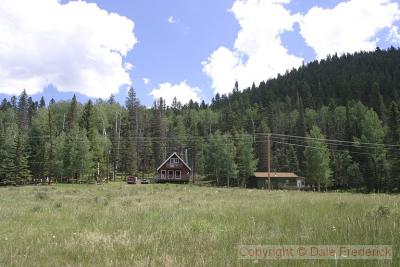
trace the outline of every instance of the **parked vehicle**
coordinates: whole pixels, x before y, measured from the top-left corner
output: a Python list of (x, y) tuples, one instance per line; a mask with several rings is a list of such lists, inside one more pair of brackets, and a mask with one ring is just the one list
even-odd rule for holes
[(141, 182), (141, 184), (149, 184), (149, 181), (146, 179), (142, 179)]
[(130, 184), (137, 184), (137, 179), (138, 181), (137, 177), (133, 176), (129, 176), (128, 178), (127, 176), (127, 183)]

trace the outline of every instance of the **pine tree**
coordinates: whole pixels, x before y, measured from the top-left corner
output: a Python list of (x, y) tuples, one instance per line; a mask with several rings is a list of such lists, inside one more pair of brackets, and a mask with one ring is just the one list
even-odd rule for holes
[(255, 148), (256, 158), (258, 158), (258, 167), (257, 169), (261, 171), (267, 171), (268, 166), (267, 161), (267, 150), (268, 148), (266, 134), (271, 132), (267, 124), (266, 120), (262, 120), (257, 130), (257, 131), (262, 134), (256, 137), (256, 144)]
[(152, 127), (151, 132), (155, 139), (153, 143), (153, 151), (156, 167), (160, 164), (165, 160), (166, 156), (166, 131), (165, 110), (166, 110), (164, 101), (161, 97), (159, 100), (155, 102), (152, 111), (153, 114), (152, 119)]
[(46, 147), (46, 143), (48, 142), (47, 136), (49, 135), (48, 127), (48, 112), (44, 109), (40, 109), (37, 114), (33, 119), (29, 133), (29, 142), (31, 150), (31, 155), (29, 163), (30, 169), (34, 178), (44, 179), (49, 175), (48, 169), (49, 163), (48, 151)]
[(33, 101), (32, 97), (29, 97), (28, 100), (28, 127), (30, 127), (32, 122), (32, 120), (37, 111), (38, 107), (38, 103)]
[(116, 104), (115, 95), (113, 94), (112, 93), (107, 101), (108, 104), (111, 105), (112, 105)]
[(11, 105), (15, 113), (16, 112), (18, 111), (17, 103), (17, 99), (16, 96), (12, 96), (10, 100)]
[(23, 91), (19, 97), (18, 102), (18, 123), (19, 129), (23, 131), (23, 132), (27, 132), (29, 125), (28, 111), (29, 107), (28, 100), (28, 96), (25, 90), (23, 90)]
[(39, 108), (46, 108), (46, 105), (44, 97), (42, 96), (39, 103)]
[(289, 172), (293, 172), (298, 173), (299, 171), (299, 163), (297, 157), (296, 151), (293, 145), (289, 145), (286, 151), (287, 155), (288, 169)]
[(132, 86), (128, 91), (128, 95), (126, 99), (126, 103), (125, 103), (128, 113), (127, 122), (128, 124), (124, 135), (126, 146), (127, 151), (126, 155), (128, 158), (126, 159), (128, 163), (128, 170), (131, 175), (138, 169), (138, 160), (139, 154), (138, 156), (139, 136), (139, 108), (140, 104), (138, 99), (136, 95), (136, 92)]
[[(400, 145), (400, 114), (398, 106), (396, 102), (392, 102), (389, 108), (388, 121), (388, 131), (387, 136), (388, 142), (394, 145)], [(388, 150), (388, 157), (390, 164), (390, 169), (391, 181), (389, 186), (391, 191), (396, 190), (400, 190), (400, 154), (397, 148), (393, 148)]]
[(94, 108), (91, 100), (89, 100), (85, 106), (83, 108), (82, 116), (80, 122), (80, 127), (81, 129), (85, 129), (87, 134), (87, 137), (91, 144), (91, 149), (94, 154), (98, 157), (100, 157), (97, 144), (97, 133), (98, 135), (96, 124), (96, 117), (95, 110)]
[(16, 168), (14, 160), (15, 158), (15, 150), (14, 143), (12, 143), (8, 149), (4, 148), (1, 151), (1, 157), (2, 159), (0, 163), (0, 179), (7, 183), (11, 183), (11, 182), (15, 181), (16, 173)]
[[(296, 135), (298, 136), (302, 136), (302, 137), (306, 136), (306, 131), (305, 117), (305, 113), (302, 98), (298, 97), (297, 103), (299, 114), (298, 119), (296, 125)], [(300, 146), (298, 147), (297, 148), (297, 158), (299, 163), (299, 167), (301, 172), (305, 169), (304, 163), (305, 159), (304, 158), (304, 148)]]
[(13, 151), (15, 151), (15, 155), (13, 159), (15, 168), (14, 176), (13, 179), (18, 183), (25, 183), (30, 176), (31, 175), (28, 164), (28, 158), (29, 156), (28, 151), (28, 147), (26, 141), (26, 137), (24, 133), (20, 130), (19, 129), (16, 140), (13, 147)]
[(65, 118), (65, 126), (66, 132), (68, 132), (78, 125), (78, 105), (75, 94), (70, 102), (70, 106)]
[(11, 136), (12, 132), (4, 127), (3, 121), (2, 121), (0, 116), (0, 182), (9, 183), (12, 179), (13, 175), (15, 172), (15, 167), (14, 163), (15, 153), (13, 143), (14, 145), (14, 138), (15, 137)]

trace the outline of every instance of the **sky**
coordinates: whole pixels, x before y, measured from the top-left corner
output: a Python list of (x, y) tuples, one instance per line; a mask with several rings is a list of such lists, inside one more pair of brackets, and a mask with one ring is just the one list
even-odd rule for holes
[(74, 93), (82, 103), (88, 99), (107, 98), (113, 93), (119, 102), (124, 103), (129, 87), (133, 85), (142, 104), (150, 107), (155, 99), (162, 97), (170, 104), (174, 97), (186, 104), (189, 100), (209, 102), (216, 93), (229, 94), (237, 80), (241, 90), (277, 76), (310, 61), (323, 59), (330, 54), (353, 53), (359, 51), (373, 51), (377, 48), (400, 47), (400, 0), (200, 0), (88, 0), (84, 1), (50, 0), (0, 0), (0, 97), (19, 95), (24, 88), (36, 101), (43, 95), (46, 99), (69, 100)]

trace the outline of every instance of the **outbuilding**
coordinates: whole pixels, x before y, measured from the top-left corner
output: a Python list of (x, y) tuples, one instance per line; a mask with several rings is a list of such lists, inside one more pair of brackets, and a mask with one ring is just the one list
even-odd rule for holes
[[(271, 183), (272, 189), (294, 189), (299, 190), (305, 188), (305, 178), (301, 177), (294, 173), (290, 172), (270, 172)], [(253, 187), (260, 188), (264, 188), (264, 189), (268, 188), (268, 172), (255, 172), (253, 177), (250, 178), (250, 182)]]

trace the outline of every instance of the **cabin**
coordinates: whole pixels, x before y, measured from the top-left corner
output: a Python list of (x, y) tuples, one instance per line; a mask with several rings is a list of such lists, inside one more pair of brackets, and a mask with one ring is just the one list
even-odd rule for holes
[(169, 182), (176, 183), (184, 183), (189, 182), (190, 179), (191, 169), (187, 163), (174, 151), (157, 169), (157, 173), (156, 182), (163, 183)]
[[(271, 188), (274, 189), (300, 190), (305, 188), (305, 178), (299, 176), (294, 173), (286, 172), (270, 172), (271, 184)], [(268, 172), (255, 172), (253, 176), (250, 179), (251, 188), (252, 187), (263, 189), (269, 188), (268, 183)]]

